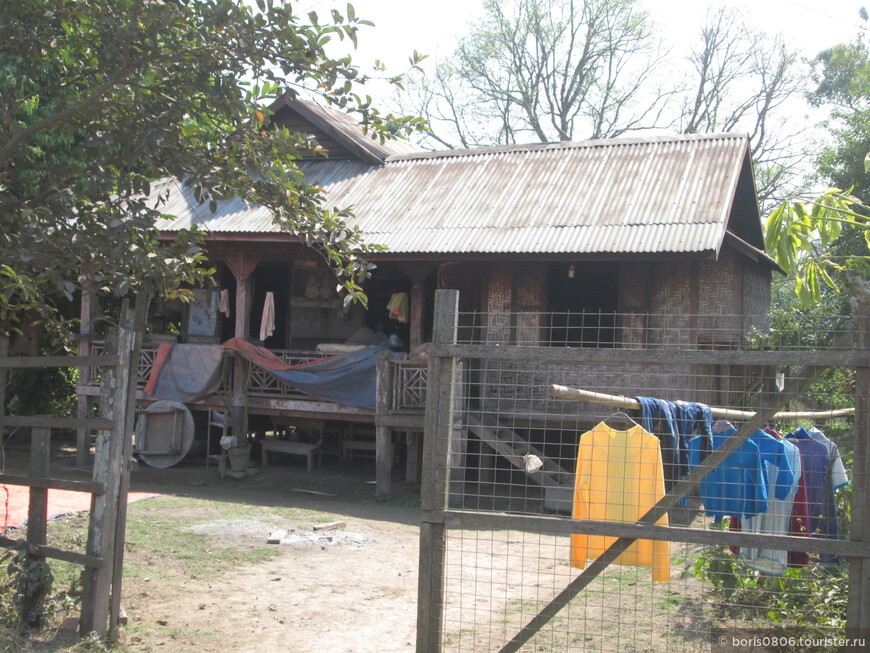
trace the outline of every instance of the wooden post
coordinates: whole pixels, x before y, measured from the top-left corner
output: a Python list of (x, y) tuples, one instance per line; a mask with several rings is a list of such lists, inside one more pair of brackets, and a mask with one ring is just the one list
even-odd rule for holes
[(392, 431), (390, 427), (378, 423), (378, 418), (386, 415), (389, 405), (390, 383), (390, 357), (388, 351), (378, 353), (376, 381), (376, 413), (375, 448), (376, 470), (376, 495), (388, 495), (391, 491), (392, 453), (391, 441)]
[[(870, 476), (870, 408), (870, 366), (857, 368), (855, 381), (854, 464), (852, 475), (852, 529), (849, 539), (870, 544), (870, 515), (868, 511), (870, 503), (868, 480)], [(849, 558), (849, 588), (847, 610), (847, 632), (855, 632), (861, 628), (866, 633), (870, 627), (870, 558)], [(870, 350), (870, 305), (860, 301), (855, 310), (857, 336), (860, 349), (864, 351)]]
[(109, 632), (112, 638), (117, 640), (121, 606), (124, 551), (127, 517), (127, 499), (130, 482), (130, 462), (132, 458), (132, 434), (135, 427), (137, 376), (134, 370), (138, 367), (139, 352), (145, 327), (149, 298), (139, 295), (137, 300), (132, 322), (130, 361), (132, 369), (129, 375), (123, 426), (119, 486), (114, 542), (111, 599), (109, 614)]
[(406, 453), (407, 453), (405, 469), (406, 468), (405, 478), (407, 482), (416, 483), (418, 479), (421, 449), (420, 444), (420, 433), (413, 431), (405, 431)]
[[(0, 366), (0, 417), (5, 416), (6, 396), (6, 391), (9, 374), (8, 368), (4, 366)], [(9, 337), (0, 333), (0, 360), (9, 356)], [(5, 442), (5, 426), (0, 425), (0, 443)]]
[[(27, 531), (27, 543), (32, 544), (43, 545), (47, 544), (47, 522), (48, 488), (31, 487), (29, 491), (29, 501)], [(31, 441), (30, 476), (45, 478), (49, 476), (50, 447), (50, 428), (32, 428)]]
[[(91, 345), (93, 336), (94, 295), (93, 281), (86, 271), (81, 286), (80, 326), (77, 356), (86, 356), (91, 354)], [(76, 432), (76, 465), (82, 467), (89, 463), (89, 455), (90, 433), (87, 429), (79, 428)], [(86, 419), (91, 416), (91, 398), (84, 395), (78, 396), (77, 414), (79, 418)], [(92, 379), (92, 371), (90, 367), (80, 367), (78, 371), (79, 376), (78, 385), (87, 385)]]
[[(106, 347), (108, 353), (120, 355), (121, 364), (101, 369), (100, 416), (115, 421), (111, 431), (98, 431), (94, 460), (93, 481), (102, 484), (105, 490), (102, 494), (94, 495), (91, 502), (91, 518), (88, 535), (87, 554), (102, 559), (104, 564), (97, 568), (86, 568), (84, 577), (80, 629), (83, 634), (93, 632), (100, 636), (107, 634), (116, 540), (122, 472), (126, 462), (124, 456), (125, 446), (128, 399), (132, 369), (131, 355), (134, 343), (133, 330), (122, 327), (108, 334)], [(123, 325), (127, 313), (126, 301), (121, 312)]]
[[(448, 508), (448, 486), (450, 479), (450, 449), (454, 424), (456, 359), (452, 357), (433, 356), (430, 360), (424, 430), (421, 499), (422, 518), (420, 535), (417, 630), (417, 653), (436, 653), (440, 650), (445, 574), (446, 525), (439, 513)], [(434, 345), (456, 343), (459, 293), (454, 290), (439, 290), (435, 298), (435, 320)]]
[(424, 332), (424, 318), (425, 296), (424, 289), (426, 277), (436, 268), (433, 264), (426, 262), (409, 262), (402, 265), (402, 269), (410, 280), (409, 307), (409, 351), (413, 351), (423, 342)]

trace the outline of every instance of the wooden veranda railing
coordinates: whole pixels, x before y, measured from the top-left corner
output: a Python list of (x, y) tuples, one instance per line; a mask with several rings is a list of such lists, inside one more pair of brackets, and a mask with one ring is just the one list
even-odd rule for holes
[[(379, 377), (387, 380), (389, 389), (385, 409), (392, 415), (422, 415), (425, 409), (426, 393), (428, 378), (428, 368), (426, 363), (407, 360), (392, 360), (385, 358), (378, 363), (384, 367), (385, 373)], [(250, 372), (251, 376), (248, 386), (248, 396), (299, 401), (314, 399), (255, 366)], [(143, 346), (140, 350), (135, 381), (140, 390), (145, 386), (153, 371), (158, 349), (154, 347)], [(271, 351), (289, 365), (296, 365), (322, 359), (322, 355), (309, 351), (280, 349)], [(91, 344), (91, 351), (96, 354), (103, 353), (103, 343), (98, 341)], [(99, 375), (93, 375), (89, 383), (96, 386), (99, 382)], [(219, 391), (227, 391), (232, 389), (222, 387)]]

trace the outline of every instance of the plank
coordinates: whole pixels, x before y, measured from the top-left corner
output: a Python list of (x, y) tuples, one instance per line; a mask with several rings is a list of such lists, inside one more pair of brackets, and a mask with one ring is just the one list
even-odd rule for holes
[(95, 418), (83, 418), (40, 416), (0, 416), (0, 426), (8, 426), (38, 428), (43, 427), (66, 429), (73, 429), (110, 430), (115, 424), (110, 420)]
[(739, 350), (719, 351), (713, 350), (639, 349), (551, 347), (504, 347), (477, 345), (433, 344), (432, 357), (455, 357), (469, 359), (485, 359), (491, 361), (516, 361), (543, 364), (573, 365), (578, 364), (653, 364), (662, 365), (683, 363), (731, 365), (820, 366), (866, 367), (870, 361), (870, 355), (865, 351), (854, 351), (841, 347), (823, 351), (779, 350)]
[(121, 357), (116, 355), (89, 355), (85, 356), (47, 356), (43, 357), (37, 356), (13, 357), (0, 358), (0, 368), (18, 369), (29, 368), (87, 367), (92, 366), (100, 367), (116, 366), (121, 363)]
[(429, 519), (442, 522), (449, 528), (493, 530), (513, 530), (559, 536), (575, 533), (655, 540), (714, 546), (733, 546), (805, 551), (809, 553), (829, 553), (846, 557), (870, 559), (870, 543), (799, 536), (761, 534), (722, 530), (690, 528), (645, 524), (575, 520), (564, 517), (533, 517), (476, 511), (459, 510), (430, 513)]
[[(96, 569), (103, 567), (105, 563), (102, 558), (76, 552), (64, 550), (49, 546), (39, 545), (35, 545), (38, 554), (44, 557), (65, 561), (91, 568)], [(22, 540), (18, 540), (4, 536), (0, 536), (0, 546), (8, 548), (17, 548)]]
[(104, 484), (92, 481), (83, 481), (44, 476), (26, 476), (14, 474), (0, 474), (0, 484), (15, 485), (19, 486), (84, 492), (94, 494), (103, 494), (104, 490)]

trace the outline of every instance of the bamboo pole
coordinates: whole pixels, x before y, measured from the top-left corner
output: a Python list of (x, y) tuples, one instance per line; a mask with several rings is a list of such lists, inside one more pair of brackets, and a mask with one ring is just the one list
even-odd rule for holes
[[(641, 410), (640, 402), (633, 398), (620, 395), (613, 395), (560, 385), (552, 384), (549, 389), (550, 395), (555, 397), (576, 400), (629, 410)], [(854, 408), (841, 409), (824, 411), (781, 411), (772, 416), (776, 419), (824, 419), (847, 416), (856, 413)], [(711, 411), (714, 418), (731, 419), (751, 419), (756, 412), (716, 407), (711, 407)]]

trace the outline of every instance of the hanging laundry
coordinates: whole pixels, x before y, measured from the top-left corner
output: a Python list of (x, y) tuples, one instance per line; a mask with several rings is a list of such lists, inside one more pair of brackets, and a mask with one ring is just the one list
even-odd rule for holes
[(679, 464), (679, 442), (675, 417), (674, 405), (671, 401), (647, 397), (639, 396), (634, 398), (640, 403), (641, 419), (641, 426), (648, 432), (657, 436), (660, 441), (665, 487), (668, 492), (680, 477)]
[[(741, 520), (740, 530), (749, 533), (777, 535), (786, 535), (789, 529), (795, 494), (798, 488), (800, 475), (800, 454), (798, 448), (784, 440), (778, 439), (760, 429), (749, 438), (758, 445), (767, 478), (768, 509), (764, 512)], [(781, 575), (787, 570), (788, 556), (786, 550), (774, 550), (755, 547), (742, 547), (739, 552), (740, 558), (750, 567), (769, 574)]]
[(221, 289), (219, 297), (219, 311), (225, 315), (225, 317), (230, 318), (229, 298), (229, 294), (227, 289)]
[[(823, 442), (802, 427), (793, 432), (787, 435), (786, 439), (798, 447), (801, 456), (802, 474), (806, 496), (807, 521), (806, 528), (809, 536), (833, 539), (839, 539), (840, 534), (834, 490), (847, 484), (849, 480), (835, 444), (825, 437)], [(828, 554), (820, 554), (821, 562), (839, 562), (839, 557)]]
[(274, 333), (275, 325), (275, 315), (274, 296), (273, 292), (267, 292), (265, 298), (259, 333), (260, 340), (264, 341)]
[(401, 323), (406, 323), (408, 316), (408, 294), (403, 292), (401, 293), (393, 293), (387, 305), (388, 314), (391, 319), (395, 319)]
[[(720, 523), (724, 517), (747, 518), (768, 510), (767, 480), (758, 445), (750, 439), (742, 443), (726, 460), (721, 463), (700, 482), (701, 499), (707, 514), (713, 517), (716, 524)], [(704, 446), (704, 436), (697, 436), (690, 441), (690, 467), (694, 469), (701, 464), (701, 456)], [(713, 430), (710, 444), (715, 452), (736, 430), (730, 423), (724, 422), (729, 428), (724, 431)]]
[(841, 458), (837, 445), (831, 440), (821, 431), (814, 426), (808, 430), (809, 435), (815, 440), (826, 446), (831, 464), (830, 471), (832, 489), (835, 491), (849, 484), (850, 481), (846, 470)]
[(675, 401), (674, 408), (676, 431), (679, 439), (678, 454), (678, 460), (679, 474), (683, 476), (689, 474), (689, 442), (696, 433), (706, 440), (705, 447), (707, 453), (711, 450), (712, 426), (712, 409), (708, 405), (695, 402)]
[[(806, 489), (806, 480), (802, 472), (799, 480), (797, 493), (795, 495), (789, 529), (789, 535), (809, 537), (809, 519)], [(805, 567), (809, 565), (809, 554), (804, 551), (788, 551), (788, 567)]]
[[(572, 518), (582, 520), (634, 523), (664, 496), (664, 479), (660, 444), (657, 438), (639, 425), (624, 431), (614, 430), (603, 421), (581, 436), (579, 443)], [(670, 576), (669, 541), (637, 540), (616, 559), (615, 564), (651, 567), (653, 581), (667, 581)], [(588, 560), (595, 560), (618, 538), (611, 536), (571, 534), (571, 565), (582, 569)], [(657, 525), (668, 525), (667, 514), (657, 521)]]

